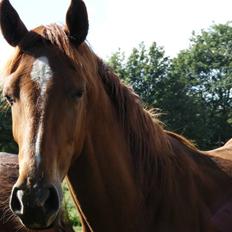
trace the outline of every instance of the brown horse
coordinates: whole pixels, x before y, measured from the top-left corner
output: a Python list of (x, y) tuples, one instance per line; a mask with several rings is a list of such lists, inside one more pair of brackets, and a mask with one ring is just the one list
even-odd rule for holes
[[(17, 217), (13, 214), (9, 208), (9, 198), (11, 190), (18, 177), (18, 158), (16, 155), (7, 153), (0, 153), (0, 232), (28, 232), (28, 229), (24, 228)], [(59, 223), (53, 228), (46, 230), (42, 230), (45, 232), (74, 232), (70, 223), (62, 217), (61, 216)]]
[[(117, 76), (95, 55), (84, 41), (88, 31), (88, 19), (85, 4), (80, 0), (72, 0), (66, 19), (66, 25), (62, 27), (57, 25), (41, 26), (29, 32), (8, 0), (2, 0), (0, 7), (0, 23), (4, 38), (16, 49), (7, 66), (3, 89), (4, 95), (12, 108), (13, 126), (14, 137), (19, 146), (19, 177), (12, 190), (10, 207), (27, 227), (37, 229), (45, 228), (52, 224), (60, 210), (62, 180), (67, 174), (73, 197), (82, 217), (84, 231), (131, 232), (143, 231), (182, 232), (202, 232), (220, 231), (220, 223), (224, 224), (222, 215), (230, 204), (232, 196), (232, 179), (216, 161), (205, 153), (198, 150), (189, 142), (180, 136), (164, 130), (158, 119), (150, 112), (144, 110), (139, 99), (132, 90), (120, 82)], [(228, 231), (232, 231), (232, 224), (227, 224)]]

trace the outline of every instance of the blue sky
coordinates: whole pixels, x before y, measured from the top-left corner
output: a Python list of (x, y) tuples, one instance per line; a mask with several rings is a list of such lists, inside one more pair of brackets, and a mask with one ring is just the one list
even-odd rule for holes
[[(88, 9), (90, 22), (90, 28), (88, 40), (95, 52), (100, 56), (106, 59), (108, 57), (120, 47), (124, 51), (128, 52), (142, 41), (150, 45), (154, 40), (159, 46), (163, 46), (167, 55), (173, 57), (181, 50), (189, 47), (189, 39), (193, 30), (198, 31), (203, 28), (208, 28), (213, 22), (218, 23), (225, 23), (232, 20), (232, 0), (119, 0), (115, 1), (111, 0), (85, 0)], [(70, 0), (41, 0), (37, 1), (21, 0), (11, 0), (12, 5), (16, 8), (22, 19), (29, 29), (37, 26), (41, 24), (48, 24), (54, 22), (63, 23), (65, 19), (65, 14), (69, 4)], [(11, 49), (4, 40), (0, 36), (0, 66), (11, 52)]]

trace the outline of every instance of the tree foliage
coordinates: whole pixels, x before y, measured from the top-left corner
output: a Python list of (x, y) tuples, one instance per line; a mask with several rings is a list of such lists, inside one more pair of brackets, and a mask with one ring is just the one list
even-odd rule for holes
[(220, 145), (231, 137), (232, 127), (232, 28), (230, 23), (225, 24), (213, 25), (207, 30), (203, 30), (198, 34), (193, 33), (190, 48), (182, 51), (172, 60), (165, 56), (164, 50), (156, 45), (156, 43), (147, 49), (143, 43), (133, 50), (128, 59), (119, 52), (113, 55), (109, 62), (126, 81), (133, 86), (134, 90), (138, 93), (146, 104), (152, 107), (161, 109), (163, 113), (161, 117), (162, 121), (166, 124), (167, 128), (182, 134), (193, 140), (202, 148), (211, 148)]
[[(11, 113), (9, 107), (6, 107), (6, 104), (3, 99), (0, 98), (0, 152), (4, 152), (2, 151), (16, 153), (17, 151), (17, 147), (12, 137), (11, 120)], [(1, 95), (1, 91), (0, 93)]]
[(182, 127), (187, 135), (197, 141), (198, 144), (204, 147), (209, 147), (219, 145), (231, 137), (232, 127), (231, 121), (232, 115), (231, 113), (232, 105), (232, 28), (228, 22), (227, 24), (213, 25), (207, 30), (202, 30), (200, 34), (193, 34), (191, 41), (191, 48), (181, 52), (177, 57), (173, 59), (169, 75), (170, 79), (174, 79), (182, 82), (184, 94), (189, 100), (190, 97), (190, 102), (183, 105), (187, 108), (184, 115), (184, 109), (180, 110), (183, 114), (183, 119), (186, 119), (186, 113), (188, 119)]
[(161, 87), (160, 87), (162, 80), (167, 74), (170, 63), (170, 59), (164, 55), (165, 53), (162, 47), (158, 47), (155, 42), (147, 49), (144, 43), (139, 44), (138, 48), (134, 48), (128, 58), (126, 60), (124, 53), (119, 51), (111, 56), (108, 63), (119, 76), (122, 79), (128, 84), (132, 86), (136, 93), (138, 93), (145, 104), (149, 106), (158, 104), (161, 92)]

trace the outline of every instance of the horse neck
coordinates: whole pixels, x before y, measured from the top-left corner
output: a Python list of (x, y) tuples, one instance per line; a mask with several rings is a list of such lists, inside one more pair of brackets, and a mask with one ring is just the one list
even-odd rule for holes
[(97, 104), (92, 104), (91, 112), (88, 112), (88, 115), (94, 115), (94, 119), (88, 121), (88, 131), (84, 148), (80, 156), (73, 165), (69, 171), (68, 176), (76, 202), (80, 208), (93, 230), (100, 231), (104, 228), (108, 231), (118, 231), (125, 227), (125, 231), (138, 231), (145, 227), (145, 215), (143, 209), (143, 195), (138, 185), (135, 175), (133, 162), (129, 144), (123, 127), (120, 123), (116, 112), (112, 102), (104, 90), (104, 86), (100, 85), (100, 96), (95, 103)]
[[(99, 61), (99, 76), (102, 81), (98, 86), (98, 97), (94, 96), (89, 103), (88, 116), (93, 116), (88, 121), (87, 133), (84, 147), (82, 153), (79, 157), (73, 164), (69, 171), (68, 176), (71, 187), (73, 197), (87, 225), (95, 231), (123, 231), (143, 231), (151, 231), (150, 226), (150, 218), (148, 222), (146, 216), (155, 218), (155, 207), (163, 208), (163, 217), (160, 221), (170, 223), (167, 214), (172, 218), (173, 213), (178, 216), (178, 212), (186, 219), (185, 206), (187, 201), (191, 202), (188, 218), (191, 222), (192, 217), (196, 219), (200, 213), (195, 207), (195, 203), (192, 199), (200, 200), (201, 196), (197, 193), (195, 180), (191, 179), (194, 173), (198, 176), (197, 172), (199, 171), (195, 161), (193, 163), (191, 158), (185, 158), (188, 151), (185, 144), (177, 139), (170, 138), (157, 123), (153, 122), (151, 115), (142, 109), (135, 95), (127, 88), (119, 83), (118, 79), (111, 73)], [(187, 188), (188, 192), (186, 198), (183, 198), (183, 194)], [(188, 171), (188, 163), (194, 167)], [(185, 184), (180, 185), (179, 180), (184, 181)], [(191, 151), (197, 155), (198, 156), (197, 152)], [(189, 222), (187, 226), (193, 224)], [(175, 153), (180, 155), (176, 157)], [(179, 207), (182, 203), (183, 207)], [(181, 215), (177, 218), (181, 219)], [(150, 207), (148, 211), (148, 204)], [(200, 207), (201, 201), (198, 206)], [(138, 177), (136, 171), (138, 171)]]
[[(98, 86), (99, 94), (89, 109), (88, 115), (93, 116), (92, 119), (88, 119), (87, 133), (84, 147), (82, 153), (79, 157), (73, 164), (68, 174), (68, 178), (71, 186), (72, 195), (86, 225), (94, 231), (150, 231), (158, 226), (161, 232), (164, 225), (160, 222), (170, 225), (175, 222), (178, 228), (182, 227), (180, 217), (173, 219), (173, 215), (178, 215), (178, 212), (190, 221), (186, 221), (186, 226), (191, 225), (195, 226), (199, 223), (191, 219), (192, 215), (196, 221), (201, 213), (195, 209), (195, 202), (190, 199), (198, 200), (199, 196), (195, 189), (196, 185), (188, 186), (192, 181), (190, 172), (195, 172), (194, 170), (190, 170), (186, 167), (183, 174), (181, 166), (186, 164), (185, 157), (187, 151), (186, 147), (182, 142), (178, 142), (176, 138), (170, 140), (170, 135), (166, 134), (161, 127), (154, 122), (148, 112), (144, 111), (129, 91), (120, 85), (111, 85), (112, 80), (110, 76), (105, 77), (110, 83), (107, 87), (105, 83)], [(191, 202), (191, 209), (186, 217), (185, 206), (187, 201)], [(120, 103), (112, 96), (109, 93), (113, 95), (112, 90), (121, 96)], [(123, 115), (119, 111), (118, 104), (122, 104), (125, 111)], [(192, 190), (187, 193), (187, 197), (182, 198), (186, 188)], [(179, 186), (178, 180), (184, 180), (186, 185)], [(184, 163), (178, 163), (176, 158), (175, 153), (179, 154), (178, 159)], [(128, 138), (129, 131), (132, 136)], [(139, 147), (137, 143), (141, 143)], [(159, 214), (159, 218), (155, 217)], [(131, 119), (131, 121), (125, 119)]]

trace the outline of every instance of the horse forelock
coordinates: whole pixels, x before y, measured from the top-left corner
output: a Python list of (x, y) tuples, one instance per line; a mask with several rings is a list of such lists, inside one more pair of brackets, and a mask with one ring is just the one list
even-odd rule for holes
[(95, 60), (96, 55), (92, 51), (90, 47), (84, 42), (78, 48), (69, 40), (68, 36), (65, 31), (65, 27), (61, 25), (55, 24), (51, 24), (46, 26), (40, 26), (27, 33), (16, 49), (15, 53), (13, 55), (6, 65), (5, 69), (8, 73), (12, 73), (17, 67), (17, 65), (21, 59), (24, 53), (31, 55), (33, 55), (33, 50), (36, 49), (43, 48), (48, 46), (53, 45), (58, 48), (61, 52), (67, 56), (73, 64), (78, 65), (87, 65), (86, 69), (89, 70), (88, 65), (92, 70), (95, 66), (95, 70), (97, 68)]

